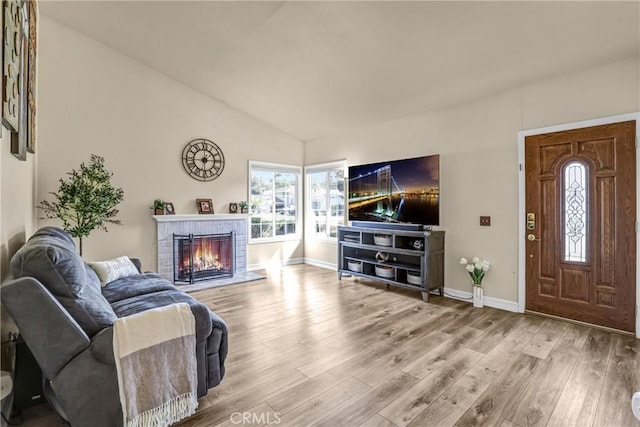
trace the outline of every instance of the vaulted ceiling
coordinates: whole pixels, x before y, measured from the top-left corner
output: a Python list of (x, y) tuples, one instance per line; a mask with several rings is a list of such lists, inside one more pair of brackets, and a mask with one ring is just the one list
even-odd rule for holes
[(640, 2), (433, 2), (379, 2), (163, 1), (99, 1), (67, 2), (45, 1), (40, 3), (41, 13), (152, 67), (189, 86), (303, 141), (477, 99), (504, 90), (630, 57), (638, 58), (640, 47)]

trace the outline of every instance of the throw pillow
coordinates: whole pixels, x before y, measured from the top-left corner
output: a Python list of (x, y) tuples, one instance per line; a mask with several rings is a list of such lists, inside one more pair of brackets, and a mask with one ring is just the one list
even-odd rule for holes
[(103, 287), (114, 280), (139, 274), (138, 270), (131, 260), (126, 256), (122, 256), (111, 260), (100, 262), (90, 262), (89, 265), (97, 274)]

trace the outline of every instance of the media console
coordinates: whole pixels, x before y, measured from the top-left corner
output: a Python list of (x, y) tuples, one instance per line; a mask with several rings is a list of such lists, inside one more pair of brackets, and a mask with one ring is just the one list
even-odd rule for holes
[(341, 281), (343, 275), (351, 275), (380, 281), (387, 284), (421, 291), (423, 300), (428, 302), (430, 292), (436, 289), (443, 295), (444, 279), (444, 231), (412, 231), (402, 227), (392, 228), (387, 225), (383, 228), (372, 226), (338, 226), (338, 277)]

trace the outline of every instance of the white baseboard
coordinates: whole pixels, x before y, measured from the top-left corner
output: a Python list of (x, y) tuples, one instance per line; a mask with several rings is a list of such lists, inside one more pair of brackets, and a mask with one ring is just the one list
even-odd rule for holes
[(484, 297), (484, 304), (491, 307), (517, 313), (519, 312), (518, 307), (518, 303), (514, 301), (510, 301), (502, 299), (490, 297)]
[[(327, 262), (311, 258), (292, 258), (281, 264), (278, 266), (301, 264), (306, 264), (335, 271), (337, 271), (337, 265), (332, 263)], [(518, 311), (518, 302), (510, 301), (492, 297), (484, 296), (484, 305), (494, 308), (517, 313)], [(473, 298), (472, 292), (461, 291), (444, 287), (445, 297), (462, 300), (471, 303)], [(274, 266), (272, 264), (253, 264), (246, 267), (248, 271), (264, 269)]]
[(307, 264), (314, 266), (331, 270), (336, 271), (337, 271), (337, 266), (336, 264), (323, 261), (316, 259), (310, 258), (306, 258), (305, 256), (304, 261), (304, 263)]
[[(485, 306), (491, 307), (507, 311), (514, 312), (518, 313), (518, 302), (510, 301), (492, 297), (484, 296), (483, 302)], [(444, 287), (445, 296), (456, 299), (462, 300), (468, 302), (472, 303), (473, 296), (471, 292), (461, 291)]]
[(282, 262), (274, 263), (274, 262), (255, 264), (251, 264), (247, 265), (247, 271), (252, 271), (271, 268), (275, 267), (279, 267), (291, 265), (304, 264), (304, 258), (292, 258)]

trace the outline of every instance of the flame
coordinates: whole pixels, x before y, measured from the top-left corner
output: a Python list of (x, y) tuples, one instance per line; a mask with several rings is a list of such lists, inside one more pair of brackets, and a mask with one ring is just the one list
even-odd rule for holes
[[(219, 259), (219, 254), (214, 251), (212, 242), (205, 242), (207, 241), (198, 243), (194, 242), (194, 248), (193, 271), (214, 270), (222, 270), (224, 266), (222, 262)], [(189, 254), (186, 253), (182, 261), (183, 268), (188, 270), (189, 266)]]

